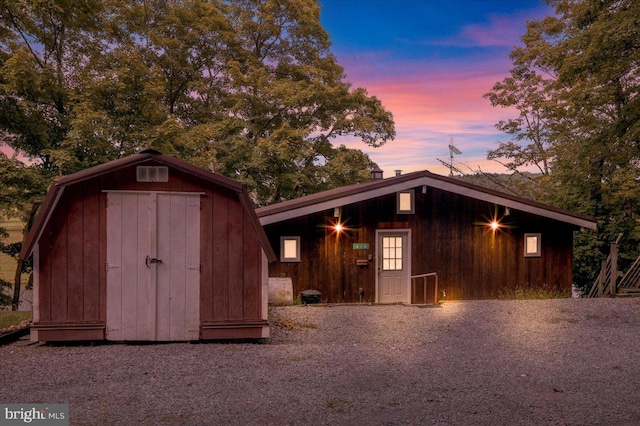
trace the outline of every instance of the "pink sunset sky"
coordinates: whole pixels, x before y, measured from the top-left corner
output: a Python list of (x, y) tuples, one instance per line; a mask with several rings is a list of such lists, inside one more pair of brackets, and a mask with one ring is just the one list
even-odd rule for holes
[(509, 138), (494, 127), (497, 121), (517, 115), (513, 110), (492, 107), (489, 101), (482, 96), (507, 75), (512, 66), (508, 55), (513, 47), (520, 44), (520, 37), (525, 33), (527, 20), (537, 20), (553, 13), (552, 9), (540, 0), (402, 0), (398, 1), (376, 0), (321, 0), (321, 22), (331, 37), (333, 53), (345, 70), (346, 78), (354, 87), (363, 87), (381, 100), (386, 109), (393, 113), (396, 127), (396, 139), (379, 148), (372, 148), (355, 139), (340, 139), (335, 142), (363, 150), (384, 170), (386, 178), (392, 176), (397, 168), (405, 173), (425, 169), (445, 176), (450, 171), (436, 160), (450, 161), (448, 145), (450, 140), (463, 154), (454, 156), (454, 165), (466, 173), (479, 168), (489, 172), (505, 172), (504, 166), (486, 159), (487, 150), (496, 148), (498, 140), (506, 142)]

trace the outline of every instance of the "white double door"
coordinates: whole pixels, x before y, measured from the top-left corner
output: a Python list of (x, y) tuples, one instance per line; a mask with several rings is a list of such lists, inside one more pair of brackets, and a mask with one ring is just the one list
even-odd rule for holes
[(199, 336), (200, 240), (200, 194), (179, 193), (112, 191), (107, 193), (107, 254), (106, 258), (107, 282), (107, 340), (168, 341), (197, 340)]

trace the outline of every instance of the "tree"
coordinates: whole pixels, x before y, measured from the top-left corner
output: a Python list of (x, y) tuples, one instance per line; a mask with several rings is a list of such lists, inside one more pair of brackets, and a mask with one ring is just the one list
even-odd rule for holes
[[(23, 235), (26, 235), (34, 219), (39, 200), (44, 196), (45, 180), (39, 167), (27, 167), (21, 162), (13, 158), (8, 158), (0, 152), (0, 174), (1, 178), (0, 193), (0, 212), (3, 218), (18, 217), (24, 221)], [(22, 246), (22, 242), (7, 244), (2, 241), (7, 235), (1, 227), (0, 230), (0, 252), (16, 258), (16, 267), (14, 277), (14, 289), (13, 296), (9, 301), (13, 310), (17, 310), (19, 303), (22, 273), (30, 272), (31, 266), (30, 262), (25, 262), (17, 258)], [(1, 287), (9, 283), (3, 281)]]
[(60, 173), (53, 152), (63, 145), (69, 131), (74, 111), (74, 89), (78, 87), (78, 72), (100, 45), (101, 25), (101, 3), (90, 0), (72, 1), (67, 0), (45, 1), (17, 1), (1, 0), (0, 5), (0, 140), (16, 151), (22, 153), (40, 165), (42, 170), (55, 174)]
[[(548, 175), (550, 171), (550, 148), (548, 119), (553, 112), (549, 110), (552, 104), (547, 93), (553, 80), (543, 78), (538, 72), (522, 64), (516, 64), (508, 76), (501, 82), (496, 83), (490, 92), (483, 96), (489, 99), (493, 107), (514, 107), (519, 113), (519, 117), (500, 121), (496, 124), (496, 128), (514, 138), (507, 142), (499, 142), (498, 149), (488, 151), (487, 158), (491, 160), (502, 158), (509, 161), (503, 165), (510, 171), (514, 172), (520, 168), (533, 165), (544, 175)], [(517, 60), (517, 50), (511, 55), (512, 59)]]
[(228, 74), (221, 77), (228, 92), (223, 97), (229, 106), (216, 120), (225, 134), (215, 139), (216, 169), (229, 176), (237, 176), (247, 183), (259, 205), (265, 205), (313, 192), (320, 181), (326, 181), (322, 171), (325, 160), (335, 155), (328, 141), (338, 136), (350, 134), (357, 136), (370, 146), (379, 146), (395, 136), (391, 114), (385, 110), (377, 98), (368, 96), (364, 89), (352, 89), (344, 80), (344, 72), (330, 53), (328, 36), (319, 23), (319, 9), (317, 4), (306, 1), (246, 1), (231, 2), (229, 10), (234, 55), (229, 59)]
[(87, 139), (95, 146), (96, 122), (105, 148), (116, 145), (129, 150), (149, 146), (245, 182), (257, 205), (264, 205), (313, 192), (324, 178), (323, 166), (333, 147), (326, 143), (338, 136), (351, 134), (376, 147), (395, 137), (392, 117), (375, 97), (369, 96), (363, 88), (352, 89), (344, 79), (344, 72), (330, 52), (328, 36), (319, 23), (319, 5), (305, 1), (246, 0), (234, 2), (184, 2), (144, 1), (121, 3), (114, 10), (114, 27), (109, 50), (96, 61), (102, 70), (84, 81), (82, 108), (75, 121), (72, 145), (81, 146)]
[[(583, 286), (591, 285), (599, 268), (599, 260), (606, 254), (609, 244), (621, 231), (624, 236), (621, 245), (621, 265), (623, 269), (638, 254), (640, 205), (640, 80), (638, 65), (640, 61), (640, 39), (637, 23), (640, 18), (640, 3), (632, 0), (548, 0), (556, 15), (528, 23), (527, 32), (522, 38), (524, 46), (512, 50), (511, 57), (517, 71), (524, 70), (525, 79), (514, 79), (515, 84), (508, 86), (507, 81), (503, 82), (504, 92), (495, 93), (496, 105), (515, 106), (522, 114), (522, 104), (517, 104), (518, 95), (534, 87), (535, 99), (542, 99), (541, 103), (524, 104), (540, 111), (549, 158), (551, 162), (545, 201), (601, 218), (597, 233), (580, 235), (577, 239), (575, 278)], [(527, 135), (526, 140), (537, 143)], [(595, 255), (593, 248), (601, 252)]]
[(375, 147), (395, 137), (392, 115), (364, 89), (351, 87), (330, 51), (329, 37), (320, 24), (318, 3), (304, 0), (266, 0), (169, 2), (158, 0), (116, 1), (25, 0), (5, 1), (0, 2), (0, 104), (0, 128), (5, 142), (54, 174), (65, 174), (151, 147), (244, 182), (258, 205), (272, 203), (313, 191), (326, 177), (325, 160), (333, 155), (330, 142), (340, 135), (352, 135)]

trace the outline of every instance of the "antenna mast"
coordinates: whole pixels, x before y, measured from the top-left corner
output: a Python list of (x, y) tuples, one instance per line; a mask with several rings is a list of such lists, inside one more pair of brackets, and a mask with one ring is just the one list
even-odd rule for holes
[(450, 155), (450, 161), (449, 165), (450, 171), (450, 177), (453, 177), (454, 166), (453, 165), (453, 158), (454, 154), (461, 155), (462, 153), (458, 148), (453, 145), (453, 137), (451, 137), (448, 147), (449, 147)]

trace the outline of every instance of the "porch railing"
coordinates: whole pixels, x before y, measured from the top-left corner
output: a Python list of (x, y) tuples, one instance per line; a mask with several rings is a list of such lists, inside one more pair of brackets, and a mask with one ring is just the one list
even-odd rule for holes
[(423, 300), (424, 304), (427, 304), (427, 277), (435, 277), (434, 288), (434, 300), (433, 304), (436, 305), (438, 304), (438, 276), (436, 272), (430, 273), (411, 276), (412, 288), (412, 299), (415, 305), (416, 293), (416, 288), (414, 284), (416, 279), (423, 278)]

